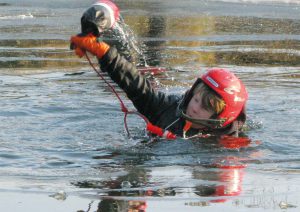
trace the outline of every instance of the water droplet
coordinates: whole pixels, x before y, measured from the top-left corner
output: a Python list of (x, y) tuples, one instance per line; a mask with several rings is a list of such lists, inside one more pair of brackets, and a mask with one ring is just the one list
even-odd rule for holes
[(121, 187), (124, 188), (131, 188), (132, 186), (132, 184), (128, 181), (124, 181), (121, 183)]
[(282, 200), (279, 204), (279, 207), (282, 209), (292, 208), (296, 208), (298, 206), (293, 205), (283, 201)]
[(65, 191), (61, 191), (63, 190), (57, 192), (57, 193), (49, 195), (49, 197), (52, 197), (58, 200), (66, 200), (67, 194), (66, 195)]

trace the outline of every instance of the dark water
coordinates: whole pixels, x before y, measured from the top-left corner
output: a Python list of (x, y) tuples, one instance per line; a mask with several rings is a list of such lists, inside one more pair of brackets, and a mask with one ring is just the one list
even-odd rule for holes
[[(300, 1), (215, 1), (194, 0), (186, 1), (116, 1), (128, 26), (133, 31), (148, 64), (168, 68), (167, 72), (151, 78), (158, 88), (170, 93), (182, 93), (193, 83), (194, 79), (208, 67), (225, 67), (231, 69), (245, 82), (250, 96), (248, 104), (248, 129), (246, 133), (253, 143), (238, 150), (220, 147), (217, 141), (192, 141), (180, 140), (146, 145), (140, 142), (147, 140), (143, 128), (144, 124), (137, 116), (130, 117), (129, 124), (133, 138), (128, 138), (125, 133), (119, 104), (104, 83), (100, 81), (85, 60), (76, 58), (69, 49), (69, 37), (81, 31), (79, 21), (82, 14), (94, 1), (54, 1), (40, 2), (35, 0), (21, 1), (10, 1), (0, 2), (0, 88), (1, 94), (0, 109), (0, 155), (1, 211), (114, 211), (129, 211), (139, 207), (141, 211), (198, 211), (202, 209), (210, 211), (234, 211), (239, 210), (248, 211), (282, 210), (286, 207), (291, 211), (299, 211), (300, 176), (299, 114), (300, 74)], [(63, 190), (67, 195), (66, 200), (56, 200), (52, 195)], [(132, 108), (130, 102), (123, 96), (127, 105)], [(223, 169), (224, 165), (232, 168)]]

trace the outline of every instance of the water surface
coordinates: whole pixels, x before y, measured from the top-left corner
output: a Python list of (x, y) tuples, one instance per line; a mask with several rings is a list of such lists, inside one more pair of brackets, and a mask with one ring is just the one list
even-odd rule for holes
[[(99, 79), (85, 60), (76, 58), (69, 49), (69, 38), (80, 31), (80, 16), (93, 1), (56, 1), (40, 2), (33, 0), (23, 2), (10, 0), (0, 4), (0, 85), (1, 97), (0, 126), (0, 147), (1, 209), (7, 211), (41, 210), (50, 211), (97, 211), (125, 211), (135, 208), (146, 211), (198, 211), (202, 208), (209, 211), (218, 211), (225, 208), (229, 211), (240, 210), (250, 211), (281, 210), (288, 206), (289, 211), (299, 211), (299, 171), (300, 165), (299, 130), (300, 28), (299, 1), (148, 1), (116, 1), (128, 26), (134, 33), (147, 64), (167, 68), (168, 72), (155, 76), (148, 76), (158, 89), (171, 93), (182, 94), (206, 68), (213, 67), (231, 68), (245, 83), (249, 91), (247, 136), (252, 140), (251, 144), (238, 150), (225, 148), (216, 141), (201, 140), (195, 141), (177, 140), (173, 142), (161, 142), (148, 145), (144, 143), (148, 139), (143, 131), (144, 123), (136, 116), (129, 117), (129, 122), (132, 138), (128, 138), (124, 130), (123, 117), (117, 100), (103, 82)], [(66, 192), (66, 198), (50, 196), (62, 190)], [(129, 101), (122, 95), (128, 108), (133, 108)], [(36, 197), (42, 202), (35, 202)]]

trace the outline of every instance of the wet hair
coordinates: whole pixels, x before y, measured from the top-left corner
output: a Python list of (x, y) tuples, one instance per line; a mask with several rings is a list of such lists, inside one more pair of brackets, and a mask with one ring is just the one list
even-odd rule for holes
[(196, 86), (193, 91), (193, 95), (195, 95), (199, 94), (202, 102), (202, 106), (205, 110), (210, 111), (214, 113), (214, 115), (217, 115), (221, 113), (224, 109), (226, 105), (225, 101), (212, 89), (206, 85), (202, 82), (197, 85)]

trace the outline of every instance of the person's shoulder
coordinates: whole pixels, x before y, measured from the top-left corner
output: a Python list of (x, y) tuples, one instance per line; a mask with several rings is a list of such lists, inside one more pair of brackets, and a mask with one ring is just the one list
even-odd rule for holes
[(159, 90), (157, 90), (155, 91), (156, 95), (161, 103), (162, 103), (161, 106), (163, 108), (167, 106), (168, 108), (174, 106), (178, 107), (177, 106), (179, 103), (181, 99), (181, 96), (177, 94), (171, 93), (173, 94), (167, 93), (166, 92)]
[(171, 102), (177, 103), (181, 101), (183, 98), (183, 96), (182, 95), (178, 95), (178, 94), (173, 93), (171, 94), (165, 94), (167, 99)]

